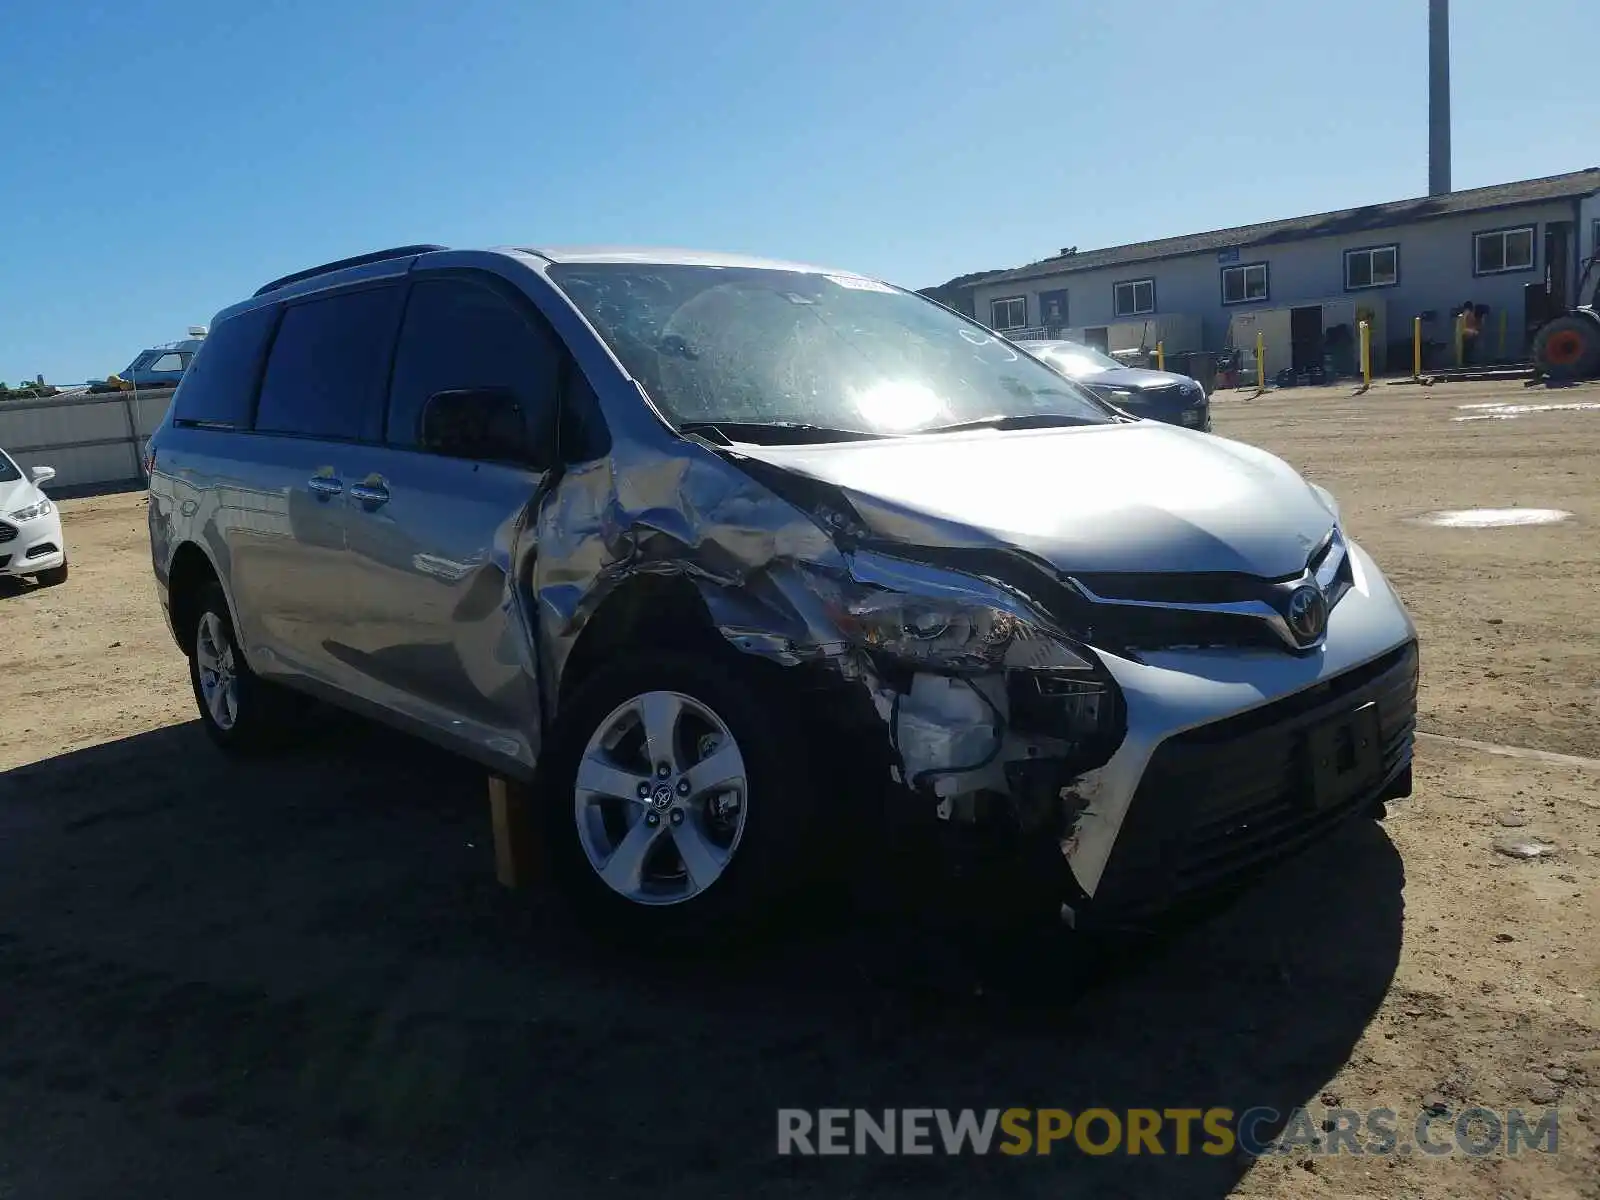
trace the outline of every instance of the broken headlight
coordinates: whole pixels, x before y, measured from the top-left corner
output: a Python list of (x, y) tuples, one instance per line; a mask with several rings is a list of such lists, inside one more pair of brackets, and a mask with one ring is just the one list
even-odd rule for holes
[(839, 589), (826, 597), (835, 621), (846, 639), (899, 670), (883, 672), (897, 693), (889, 717), (892, 743), (911, 788), (930, 786), (944, 798), (973, 793), (1007, 794), (1025, 828), (1047, 822), (1059, 806), (1063, 790), (1082, 772), (1104, 763), (1122, 742), (1126, 716), (1119, 688), (1091, 649), (1073, 641), (1029, 595), (997, 580), (866, 551), (848, 553), (849, 579), (831, 581)]
[(1052, 630), (1026, 599), (985, 579), (866, 552), (851, 555), (851, 572), (856, 585), (838, 599), (835, 617), (843, 633), (859, 646), (894, 657), (910, 665), (940, 670), (1094, 671), (1092, 659)]
[(864, 595), (846, 606), (845, 632), (865, 648), (880, 651), (915, 665), (951, 669), (1092, 670), (1092, 663), (1047, 630), (1005, 610), (978, 603), (955, 603), (878, 590)]

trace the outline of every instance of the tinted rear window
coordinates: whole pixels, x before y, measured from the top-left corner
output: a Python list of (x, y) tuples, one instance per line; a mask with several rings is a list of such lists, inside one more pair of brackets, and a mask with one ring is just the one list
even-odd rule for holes
[(386, 387), (403, 292), (398, 287), (386, 285), (289, 306), (285, 311), (272, 348), (262, 386), (255, 424), (256, 430), (344, 440), (377, 440), (381, 435)]
[(239, 314), (214, 325), (172, 399), (174, 422), (247, 428), (265, 347), (277, 317), (277, 308), (271, 305)]

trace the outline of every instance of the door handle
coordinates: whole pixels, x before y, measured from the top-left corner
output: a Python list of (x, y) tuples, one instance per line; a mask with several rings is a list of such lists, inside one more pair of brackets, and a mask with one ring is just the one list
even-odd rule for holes
[(308, 480), (308, 489), (319, 498), (324, 498), (339, 495), (343, 489), (342, 481), (336, 478), (325, 476), (314, 476)]
[(387, 488), (381, 484), (359, 483), (351, 486), (349, 490), (350, 496), (370, 506), (375, 506), (383, 504), (391, 497)]

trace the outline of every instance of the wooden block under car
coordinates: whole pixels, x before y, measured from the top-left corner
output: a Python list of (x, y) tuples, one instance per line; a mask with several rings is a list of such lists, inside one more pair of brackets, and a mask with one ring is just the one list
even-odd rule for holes
[(536, 882), (539, 874), (534, 836), (532, 831), (531, 790), (527, 783), (491, 775), (488, 781), (494, 844), (496, 879), (502, 886), (514, 889), (526, 888)]

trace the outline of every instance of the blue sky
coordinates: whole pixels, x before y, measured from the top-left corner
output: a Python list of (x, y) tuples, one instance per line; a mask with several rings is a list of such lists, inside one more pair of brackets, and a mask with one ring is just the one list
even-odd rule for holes
[[(1054, 253), (1418, 195), (1426, 192), (1426, 0), (1158, 0), (1017, 0), (992, 6), (946, 0), (469, 0), (124, 0), (21, 3), (0, 4), (0, 125), (6, 179), (0, 186), (0, 377), (80, 381), (122, 368), (142, 346), (174, 338), (274, 275), (375, 247), (415, 241), (465, 244), (623, 242), (708, 247), (827, 262), (917, 287)], [(1454, 0), (1454, 184), (1459, 188), (1572, 170), (1600, 163), (1591, 0)]]

